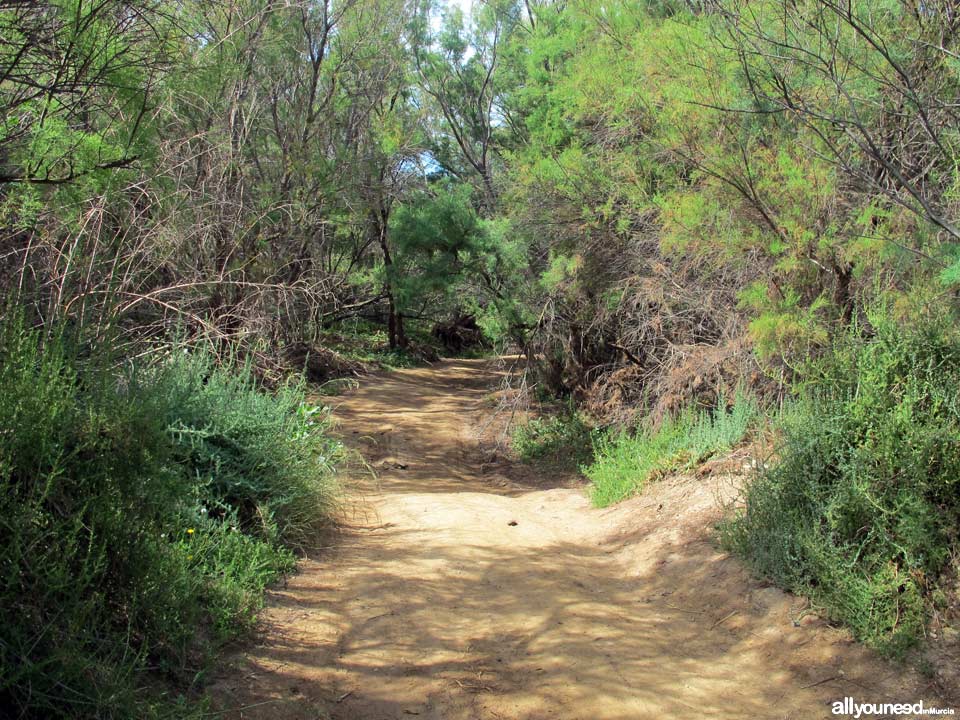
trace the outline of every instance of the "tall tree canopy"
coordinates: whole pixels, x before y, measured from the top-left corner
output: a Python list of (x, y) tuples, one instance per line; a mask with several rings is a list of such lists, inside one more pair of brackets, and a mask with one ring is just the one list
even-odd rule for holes
[(135, 340), (180, 331), (225, 348), (321, 343), (324, 331), (352, 317), (384, 324), (392, 347), (445, 318), (480, 314), (495, 340), (514, 341), (542, 362), (542, 381), (556, 393), (585, 392), (616, 408), (672, 396), (668, 370), (711, 348), (706, 376), (759, 371), (780, 379), (879, 301), (900, 319), (953, 304), (960, 273), (958, 246), (958, 14), (950, 2), (717, 1), (663, 0), (494, 0), (449, 6), (424, 0), (233, 0), (202, 2), (49, 0), (0, 3), (0, 214), (3, 283), (43, 321), (66, 317), (101, 334), (119, 329)]

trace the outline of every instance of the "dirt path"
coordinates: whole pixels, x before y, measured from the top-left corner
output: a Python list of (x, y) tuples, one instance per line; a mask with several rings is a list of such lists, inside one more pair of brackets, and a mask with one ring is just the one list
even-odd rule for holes
[(285, 588), (272, 593), (259, 644), (240, 655), (214, 685), (214, 697), (228, 718), (376, 720), (423, 718), (438, 720), (700, 718), (830, 718), (830, 702), (849, 695), (861, 702), (933, 700), (920, 678), (871, 656), (840, 631), (803, 612), (804, 602), (756, 583), (709, 539), (718, 499), (730, 482), (676, 478), (653, 485), (642, 497), (601, 512), (590, 507), (582, 488), (534, 486), (505, 465), (484, 466), (474, 433), (495, 373), (485, 361), (447, 361), (430, 368), (400, 371), (368, 379), (341, 400), (337, 412), (345, 438), (379, 471), (379, 482), (359, 482), (344, 531)]

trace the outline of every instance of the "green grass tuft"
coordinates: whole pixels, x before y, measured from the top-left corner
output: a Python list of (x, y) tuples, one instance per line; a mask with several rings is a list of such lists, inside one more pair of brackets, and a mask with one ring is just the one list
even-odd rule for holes
[(594, 460), (583, 471), (593, 484), (591, 498), (596, 507), (604, 507), (622, 500), (640, 491), (646, 482), (658, 474), (693, 467), (715, 454), (730, 450), (745, 439), (759, 416), (759, 410), (755, 401), (744, 393), (738, 392), (730, 408), (713, 411), (688, 410), (675, 417), (667, 417), (656, 428), (642, 426), (632, 433), (625, 432), (597, 438)]

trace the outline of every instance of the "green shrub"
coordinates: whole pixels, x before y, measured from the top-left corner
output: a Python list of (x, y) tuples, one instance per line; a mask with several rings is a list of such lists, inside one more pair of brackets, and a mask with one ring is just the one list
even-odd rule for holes
[[(0, 704), (1, 713), (23, 718), (149, 718), (162, 710), (156, 695), (144, 691), (143, 672), (149, 667), (175, 681), (193, 677), (217, 646), (250, 626), (267, 584), (294, 566), (290, 546), (304, 545), (331, 505), (330, 462), (338, 447), (326, 439), (320, 413), (304, 404), (296, 385), (269, 396), (259, 391), (244, 370), (220, 370), (200, 360), (183, 356), (156, 369), (119, 376), (96, 358), (79, 359), (63, 338), (25, 329), (21, 322), (9, 319), (0, 326)], [(186, 717), (191, 711), (180, 705), (176, 716)]]
[(515, 427), (512, 436), (512, 447), (523, 461), (544, 460), (558, 464), (576, 466), (588, 461), (592, 456), (593, 438), (594, 434), (580, 416), (574, 413), (570, 413), (543, 419), (536, 418)]
[(34, 717), (71, 715), (86, 707), (112, 717), (132, 703), (127, 675), (149, 650), (142, 637), (155, 630), (181, 641), (170, 621), (183, 610), (166, 593), (148, 598), (137, 580), (146, 568), (167, 568), (172, 552), (150, 540), (159, 534), (160, 519), (185, 491), (184, 479), (168, 466), (166, 435), (158, 417), (141, 411), (122, 388), (110, 393), (99, 370), (81, 374), (59, 338), (44, 339), (13, 321), (3, 327), (0, 350), (0, 545), (3, 549), (0, 607), (0, 705)]
[(183, 529), (175, 540), (178, 553), (185, 563), (185, 571), (192, 575), (207, 578), (216, 578), (216, 582), (205, 582), (201, 589), (201, 602), (212, 619), (217, 638), (228, 639), (252, 627), (262, 603), (265, 588), (284, 574), (294, 570), (295, 558), (289, 549), (251, 537), (240, 531), (235, 517), (229, 517), (224, 520), (201, 520), (196, 526)]
[(725, 408), (726, 403), (721, 399), (720, 408), (714, 411), (688, 410), (675, 417), (667, 417), (656, 428), (644, 424), (634, 432), (622, 432), (598, 439), (595, 449), (595, 458), (583, 471), (593, 484), (591, 496), (595, 505), (603, 507), (622, 500), (639, 491), (647, 481), (657, 474), (695, 466), (715, 454), (729, 450), (744, 440), (759, 415), (759, 410), (755, 401), (744, 393), (738, 391), (730, 408)]
[(249, 367), (217, 367), (208, 357), (176, 354), (149, 376), (153, 394), (162, 397), (161, 416), (170, 436), (174, 460), (190, 478), (194, 495), (192, 499), (197, 511), (221, 518), (232, 515), (244, 532), (299, 548), (311, 545), (329, 516), (336, 491), (332, 470), (341, 453), (341, 445), (327, 436), (326, 410), (305, 404), (303, 383), (289, 383), (268, 394), (260, 391)]
[(818, 381), (806, 388), (794, 410), (785, 416), (778, 461), (749, 484), (744, 509), (722, 527), (725, 543), (740, 554), (758, 571), (785, 588), (808, 595), (832, 617), (844, 622), (866, 643), (890, 654), (900, 654), (920, 639), (924, 621), (924, 601), (957, 538), (960, 500), (960, 343), (951, 329), (935, 325), (907, 331), (880, 320), (871, 339), (845, 338), (816, 370)]

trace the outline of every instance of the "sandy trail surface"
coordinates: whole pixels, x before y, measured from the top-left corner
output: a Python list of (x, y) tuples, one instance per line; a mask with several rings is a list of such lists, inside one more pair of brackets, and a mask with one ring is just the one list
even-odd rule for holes
[(213, 683), (212, 694), (223, 718), (406, 720), (417, 717), (439, 720), (698, 718), (832, 718), (830, 702), (850, 695), (859, 702), (936, 700), (923, 678), (878, 658), (807, 611), (804, 601), (756, 582), (711, 539), (721, 500), (731, 492), (731, 479), (675, 477), (651, 485), (643, 495), (606, 511), (591, 508), (584, 489), (491, 459), (476, 431), (490, 411), (489, 395), (501, 371), (490, 361), (457, 360), (370, 377), (336, 402), (342, 436), (377, 472), (377, 479), (359, 473), (352, 482), (343, 526), (324, 551), (303, 563), (300, 573), (270, 595), (257, 643), (239, 652)]

